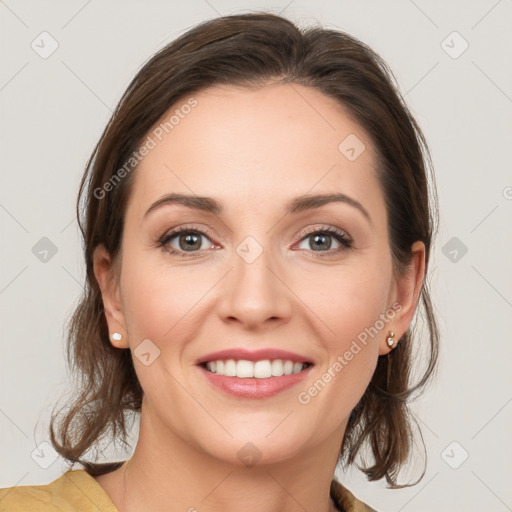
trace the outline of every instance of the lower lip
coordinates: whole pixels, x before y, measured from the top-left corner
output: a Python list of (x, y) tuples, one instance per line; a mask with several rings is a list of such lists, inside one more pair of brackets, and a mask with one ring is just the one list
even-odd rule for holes
[(302, 381), (313, 367), (312, 365), (296, 374), (261, 379), (255, 378), (242, 378), (222, 376), (211, 372), (199, 365), (199, 368), (208, 380), (212, 384), (224, 392), (233, 396), (244, 398), (252, 398), (257, 399), (271, 397), (297, 384)]

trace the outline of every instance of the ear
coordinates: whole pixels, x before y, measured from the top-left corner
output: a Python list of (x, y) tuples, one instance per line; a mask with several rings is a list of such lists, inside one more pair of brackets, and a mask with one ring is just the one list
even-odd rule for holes
[[(102, 298), (110, 336), (110, 341), (113, 346), (117, 348), (128, 348), (126, 324), (121, 301), (120, 294), (119, 280), (117, 276), (110, 256), (103, 244), (99, 244), (95, 249), (93, 255), (93, 267), (95, 276), (101, 290)], [(112, 335), (115, 331), (122, 334), (121, 340), (113, 340)]]
[(397, 279), (394, 288), (394, 290), (390, 297), (392, 305), (397, 303), (397, 312), (393, 319), (389, 323), (384, 336), (379, 345), (379, 355), (387, 355), (392, 349), (387, 345), (388, 331), (394, 332), (394, 338), (398, 341), (408, 329), (412, 321), (415, 312), (425, 275), (425, 247), (424, 243), (420, 241), (416, 241), (411, 247), (412, 256), (411, 261), (404, 275)]

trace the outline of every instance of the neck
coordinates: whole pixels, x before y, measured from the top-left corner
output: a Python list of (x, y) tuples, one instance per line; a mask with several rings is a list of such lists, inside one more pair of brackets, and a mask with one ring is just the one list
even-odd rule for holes
[(329, 492), (343, 433), (339, 432), (319, 444), (304, 450), (297, 457), (269, 464), (256, 464), (250, 467), (241, 463), (235, 464), (213, 457), (198, 447), (192, 445), (154, 419), (145, 414), (143, 405), (138, 442), (132, 457), (114, 472), (96, 478), (110, 497), (119, 512), (145, 511), (174, 512), (211, 512), (215, 511), (234, 512), (243, 508), (244, 512), (301, 512), (308, 510), (331, 512), (335, 510)]

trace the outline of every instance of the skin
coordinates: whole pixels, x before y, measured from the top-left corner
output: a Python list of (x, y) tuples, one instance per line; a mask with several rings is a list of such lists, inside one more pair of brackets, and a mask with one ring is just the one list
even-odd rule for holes
[[(371, 139), (334, 100), (313, 89), (296, 85), (268, 84), (257, 91), (218, 85), (194, 95), (199, 104), (147, 155), (136, 170), (134, 186), (126, 211), (120, 275), (115, 274), (109, 255), (101, 244), (94, 253), (95, 275), (101, 287), (110, 333), (120, 332), (124, 337), (112, 345), (133, 350), (146, 338), (160, 350), (160, 355), (147, 367), (134, 355), (134, 366), (144, 392), (139, 439), (132, 458), (118, 470), (96, 478), (120, 512), (144, 511), (239, 511), (287, 512), (309, 510), (330, 511), (329, 489), (348, 417), (367, 387), (378, 360), (390, 351), (385, 339), (391, 330), (398, 340), (411, 323), (424, 275), (425, 248), (422, 242), (413, 243), (411, 264), (405, 276), (398, 279), (392, 268), (384, 197), (375, 172), (375, 155)], [(194, 364), (197, 358), (210, 352), (235, 347), (254, 349), (275, 347), (305, 355), (316, 364), (305, 381), (273, 397), (262, 399), (234, 398), (213, 387)], [(401, 311), (306, 405), (299, 403), (297, 394), (309, 388), (347, 350), (360, 332), (373, 324), (397, 301)], [(206, 232), (198, 258), (173, 256), (155, 244), (162, 235), (183, 224)], [(284, 215), (287, 201), (300, 195), (340, 192), (360, 202), (369, 213), (371, 222), (352, 205), (338, 202), (300, 213)], [(170, 192), (212, 197), (223, 203), (224, 213), (215, 215), (172, 203), (143, 216), (153, 202)], [(310, 233), (326, 227), (337, 227), (353, 238), (353, 246), (347, 250), (333, 238), (316, 249)], [(355, 161), (349, 161), (337, 148), (349, 134), (355, 134), (367, 147)], [(249, 234), (264, 250), (254, 262), (248, 264), (235, 250)], [(262, 458), (250, 468), (236, 454), (248, 442), (257, 447)], [(179, 235), (166, 244), (179, 251)]]

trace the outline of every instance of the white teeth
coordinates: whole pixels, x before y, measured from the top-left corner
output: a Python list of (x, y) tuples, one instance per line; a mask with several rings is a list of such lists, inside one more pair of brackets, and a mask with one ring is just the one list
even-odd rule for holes
[(295, 363), (290, 360), (263, 360), (254, 362), (246, 360), (240, 360), (236, 361), (231, 359), (224, 361), (225, 360), (210, 361), (206, 363), (206, 367), (210, 372), (225, 376), (243, 378), (268, 378), (273, 376), (278, 377), (278, 376), (296, 374), (303, 370), (307, 366), (299, 362)]
[(293, 370), (293, 374), (299, 373), (302, 369), (303, 365), (300, 363), (294, 363)]
[(281, 360), (273, 360), (271, 364), (271, 370), (272, 376), (282, 376), (284, 372), (283, 371), (283, 364)]
[(271, 362), (268, 360), (265, 360), (261, 361), (257, 361), (254, 365), (254, 377), (257, 378), (268, 378), (272, 376), (271, 371)]
[(235, 377), (237, 374), (237, 370), (236, 363), (234, 360), (230, 359), (225, 362), (224, 371), (224, 375), (226, 376)]
[(283, 367), (283, 371), (284, 375), (289, 375), (293, 373), (294, 364), (292, 361), (288, 360), (284, 362)]
[(254, 375), (254, 365), (252, 362), (245, 360), (240, 360), (237, 362), (236, 373), (239, 378), (252, 378)]

